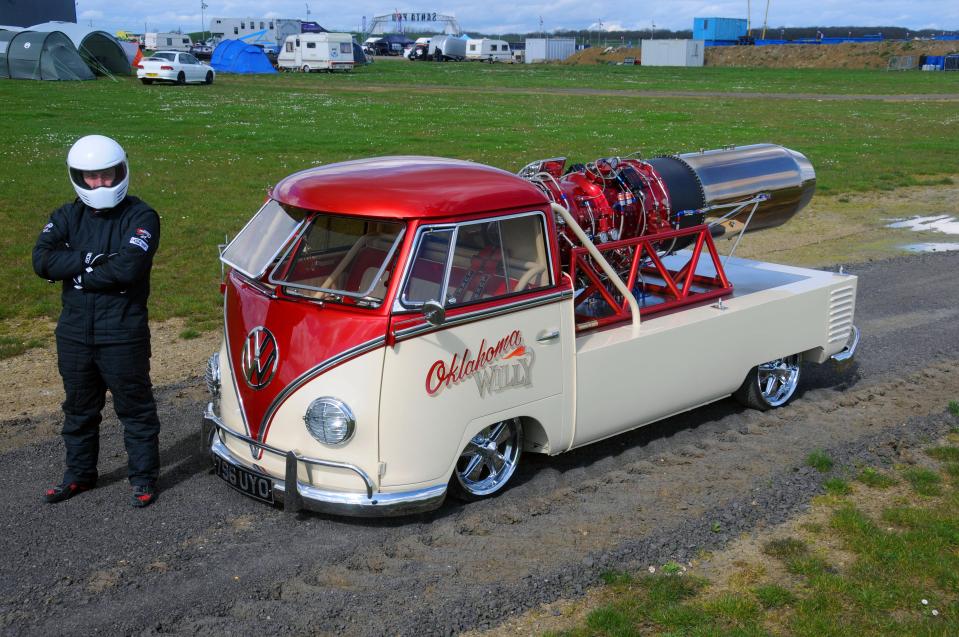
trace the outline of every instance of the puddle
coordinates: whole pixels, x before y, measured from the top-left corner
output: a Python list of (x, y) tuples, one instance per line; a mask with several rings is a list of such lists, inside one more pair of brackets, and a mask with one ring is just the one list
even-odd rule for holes
[(919, 243), (902, 246), (905, 251), (918, 253), (937, 252), (943, 252), (959, 250), (959, 243)]
[(947, 234), (959, 235), (959, 220), (952, 216), (948, 215), (935, 215), (931, 216), (917, 216), (910, 219), (902, 220), (897, 220), (886, 225), (887, 228), (910, 229), (916, 231), (926, 231), (941, 232)]

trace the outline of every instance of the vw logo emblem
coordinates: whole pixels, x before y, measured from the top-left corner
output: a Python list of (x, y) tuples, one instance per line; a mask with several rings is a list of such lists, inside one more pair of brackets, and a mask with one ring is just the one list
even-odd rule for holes
[(279, 352), (275, 338), (269, 330), (262, 326), (257, 326), (246, 337), (242, 353), (241, 368), (243, 376), (248, 386), (256, 390), (263, 388), (272, 380), (278, 364)]

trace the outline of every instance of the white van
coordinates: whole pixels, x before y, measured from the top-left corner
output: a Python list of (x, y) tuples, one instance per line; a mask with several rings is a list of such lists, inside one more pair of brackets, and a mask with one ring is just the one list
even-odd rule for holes
[(155, 32), (144, 34), (144, 48), (152, 51), (161, 50), (170, 50), (188, 52), (193, 44), (189, 36), (179, 33), (171, 33)]
[(491, 63), (496, 62), (512, 62), (512, 54), (509, 43), (503, 40), (483, 38), (481, 39), (468, 39), (466, 45), (466, 59), (471, 60), (486, 61)]
[(319, 70), (351, 70), (354, 64), (352, 35), (347, 33), (302, 33), (287, 37), (277, 59), (277, 65), (280, 70), (298, 70), (304, 72)]

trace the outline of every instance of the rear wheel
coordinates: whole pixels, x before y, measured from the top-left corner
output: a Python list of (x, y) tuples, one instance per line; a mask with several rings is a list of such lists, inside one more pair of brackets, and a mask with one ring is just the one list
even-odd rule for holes
[(310, 71), (311, 70), (309, 65), (303, 65), (301, 70), (305, 73), (309, 73)]
[(214, 75), (212, 71), (208, 71), (206, 75), (204, 83), (208, 85), (212, 84), (214, 81)]
[(457, 462), (450, 483), (450, 491), (453, 496), (465, 501), (473, 501), (488, 497), (500, 491), (514, 474), (520, 458), (523, 441), (522, 423), (518, 417), (490, 425), (473, 437), (462, 452)]
[(179, 85), (183, 85), (187, 82), (186, 81), (185, 73), (181, 71), (177, 76), (176, 83)]
[(733, 396), (744, 406), (762, 411), (780, 407), (788, 403), (794, 395), (799, 382), (801, 357), (798, 353), (797, 354), (761, 364), (751, 370), (742, 385)]

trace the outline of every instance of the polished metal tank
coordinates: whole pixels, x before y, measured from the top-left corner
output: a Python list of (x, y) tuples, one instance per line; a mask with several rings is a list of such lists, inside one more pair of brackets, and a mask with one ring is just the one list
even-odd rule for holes
[[(760, 203), (747, 229), (752, 231), (779, 226), (786, 222), (810, 201), (815, 191), (816, 177), (811, 163), (802, 153), (771, 143), (752, 145), (688, 153), (651, 160), (651, 164), (661, 160), (663, 164), (678, 162), (694, 175), (706, 206), (726, 204), (747, 200), (761, 193), (768, 193), (769, 199)], [(744, 223), (753, 206), (747, 206), (743, 211), (730, 218)], [(708, 217), (719, 218), (730, 210), (719, 209), (709, 212)], [(672, 167), (674, 174), (678, 166), (674, 163)], [(696, 188), (687, 182), (684, 186)]]

